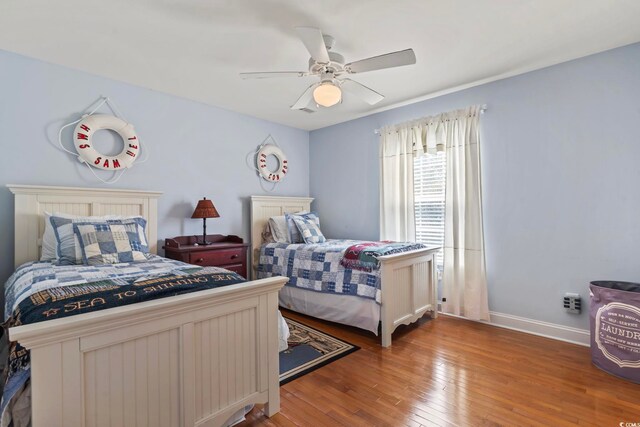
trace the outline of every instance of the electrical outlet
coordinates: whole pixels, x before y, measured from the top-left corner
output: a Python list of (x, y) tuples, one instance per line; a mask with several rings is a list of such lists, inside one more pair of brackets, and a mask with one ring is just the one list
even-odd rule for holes
[(563, 300), (563, 305), (567, 312), (573, 314), (580, 314), (581, 310), (581, 298), (579, 294), (573, 293), (565, 293)]

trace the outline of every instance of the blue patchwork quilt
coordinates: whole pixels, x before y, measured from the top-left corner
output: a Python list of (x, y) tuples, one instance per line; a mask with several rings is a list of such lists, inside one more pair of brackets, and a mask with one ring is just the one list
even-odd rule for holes
[[(309, 244), (269, 243), (261, 247), (258, 269), (258, 277), (262, 278), (281, 275), (290, 278), (286, 286), (292, 286), (323, 293), (332, 293), (357, 296), (364, 298), (373, 299), (379, 304), (381, 300), (380, 271), (377, 267), (367, 271), (359, 269), (346, 268), (340, 264), (348, 247), (364, 242), (353, 240), (340, 240), (332, 239), (323, 243)], [(396, 252), (408, 251), (416, 248), (407, 244), (405, 249)]]

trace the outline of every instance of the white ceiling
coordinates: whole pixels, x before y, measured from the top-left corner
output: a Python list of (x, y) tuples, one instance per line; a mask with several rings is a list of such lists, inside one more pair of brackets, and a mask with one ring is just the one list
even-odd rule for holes
[[(0, 48), (46, 61), (300, 128), (310, 130), (349, 120), (455, 88), (524, 72), (620, 46), (640, 41), (640, 0), (240, 0), (1, 0), (0, 5)], [(351, 61), (411, 47), (417, 55), (417, 65), (371, 72), (351, 77), (386, 96), (385, 100), (372, 107), (346, 94), (343, 104), (311, 114), (289, 109), (306, 87), (315, 81), (313, 77), (260, 80), (241, 80), (238, 72), (255, 71), (306, 70), (309, 55), (295, 33), (294, 26), (315, 26), (336, 38), (335, 50)]]

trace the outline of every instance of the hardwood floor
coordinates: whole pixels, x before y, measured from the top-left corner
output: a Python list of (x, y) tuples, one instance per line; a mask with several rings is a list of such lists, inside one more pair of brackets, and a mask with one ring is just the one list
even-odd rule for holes
[(372, 334), (284, 311), (285, 315), (360, 346), (360, 350), (281, 387), (281, 411), (269, 420), (257, 406), (241, 426), (456, 426), (566, 426), (571, 425), (618, 426), (622, 423), (640, 423), (640, 386), (609, 375), (592, 366), (588, 348), (531, 335), (444, 316), (434, 320), (423, 319), (419, 324), (401, 328), (395, 333), (392, 347), (384, 350)]

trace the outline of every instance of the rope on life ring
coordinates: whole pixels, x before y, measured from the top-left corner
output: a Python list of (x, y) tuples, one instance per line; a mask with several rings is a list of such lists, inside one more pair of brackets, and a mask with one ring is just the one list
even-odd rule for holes
[[(76, 126), (74, 132), (74, 144), (79, 155), (78, 160), (94, 167), (106, 170), (117, 170), (123, 168), (130, 168), (136, 160), (140, 150), (140, 146), (138, 138), (132, 125), (117, 117), (105, 114), (97, 114), (84, 117)], [(119, 134), (123, 141), (123, 148), (121, 152), (114, 156), (108, 156), (101, 153), (93, 147), (92, 137), (96, 131), (104, 129), (111, 130)]]
[[(267, 181), (272, 182), (280, 182), (285, 176), (288, 170), (288, 161), (283, 151), (277, 146), (273, 144), (266, 144), (261, 146), (257, 152), (256, 159), (256, 166), (262, 178)], [(276, 170), (270, 171), (267, 165), (267, 159), (271, 154), (278, 160), (278, 166)]]
[[(274, 191), (276, 186), (287, 174), (289, 167), (286, 156), (273, 137), (269, 134), (256, 149), (248, 153), (245, 160), (248, 167), (257, 172), (258, 181), (263, 191), (268, 192)], [(267, 163), (267, 158), (271, 155), (275, 156), (278, 162), (278, 168), (274, 171), (269, 170)], [(271, 189), (265, 188), (264, 181), (272, 183)]]
[[(110, 98), (102, 96), (98, 105), (89, 112), (78, 119), (61, 127), (58, 133), (58, 143), (61, 150), (77, 157), (80, 162), (86, 165), (95, 178), (106, 184), (113, 184), (119, 180), (138, 157), (142, 142), (133, 129)], [(103, 155), (93, 148), (91, 142), (91, 136), (99, 129), (110, 129), (119, 134), (123, 140), (124, 148), (117, 156), (109, 156)], [(65, 128), (77, 124), (73, 136), (74, 145), (76, 152), (68, 150), (62, 142), (62, 134)], [(110, 180), (104, 180), (96, 174), (93, 167), (117, 173)], [(104, 104), (108, 105), (117, 116), (102, 114), (94, 114)], [(146, 158), (138, 160), (138, 164), (146, 162), (149, 157), (148, 148), (145, 143)]]

